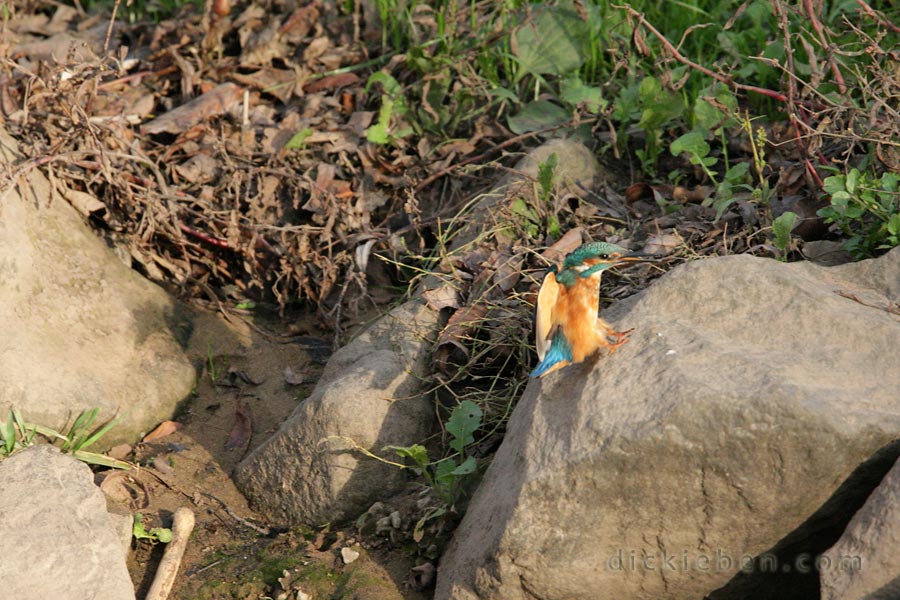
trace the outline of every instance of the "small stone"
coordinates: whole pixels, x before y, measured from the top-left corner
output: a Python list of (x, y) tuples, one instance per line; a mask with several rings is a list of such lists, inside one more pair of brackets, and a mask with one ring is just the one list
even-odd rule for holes
[(361, 553), (349, 547), (345, 547), (341, 549), (341, 556), (344, 563), (348, 565), (358, 559)]
[(376, 534), (382, 534), (389, 533), (392, 529), (391, 520), (389, 516), (386, 516), (377, 520), (375, 528)]
[(398, 530), (401, 526), (402, 521), (400, 511), (394, 511), (389, 515), (391, 527)]

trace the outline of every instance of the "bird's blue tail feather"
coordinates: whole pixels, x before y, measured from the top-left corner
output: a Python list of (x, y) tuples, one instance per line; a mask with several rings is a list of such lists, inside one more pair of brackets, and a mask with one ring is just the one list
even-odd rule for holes
[(572, 359), (571, 347), (562, 332), (558, 330), (554, 337), (550, 347), (539, 365), (531, 372), (530, 377), (535, 378), (543, 375), (556, 365), (562, 362), (570, 362)]

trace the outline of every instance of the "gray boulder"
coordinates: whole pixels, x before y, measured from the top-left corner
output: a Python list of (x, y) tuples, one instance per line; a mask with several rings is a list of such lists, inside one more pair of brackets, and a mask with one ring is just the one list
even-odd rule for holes
[(821, 583), (821, 600), (892, 600), (900, 597), (900, 462), (896, 462), (862, 507), (853, 517), (838, 542), (820, 557), (818, 570)]
[(0, 463), (0, 535), (6, 544), (0, 566), (4, 597), (31, 600), (89, 598), (93, 600), (123, 600), (136, 598), (126, 566), (124, 552), (102, 492), (94, 485), (92, 471), (84, 464), (63, 454), (48, 444), (25, 449)]
[[(0, 205), (0, 335), (0, 410), (18, 409), (27, 421), (61, 429), (84, 409), (100, 407), (102, 419), (118, 416), (121, 421), (100, 442), (108, 447), (121, 442), (133, 442), (158, 422), (171, 416), (177, 403), (190, 393), (196, 375), (179, 342), (187, 337), (186, 318), (163, 290), (123, 265), (98, 237), (92, 234), (74, 209), (56, 191), (38, 169), (24, 170), (4, 192)], [(21, 159), (11, 138), (0, 129), (0, 160), (9, 167)]]
[(427, 359), (439, 316), (420, 301), (411, 301), (396, 308), (332, 356), (311, 395), (294, 412), (277, 433), (252, 452), (235, 470), (235, 481), (257, 510), (278, 522), (319, 524), (344, 520), (362, 512), (379, 497), (399, 487), (405, 475), (398, 469), (367, 457), (359, 448), (379, 453), (385, 445), (407, 445), (425, 438), (433, 428), (433, 407), (430, 399), (421, 392), (428, 373)]
[[(815, 555), (831, 546), (848, 518), (898, 456), (895, 440), (900, 429), (900, 322), (890, 309), (900, 298), (900, 248), (879, 259), (829, 268), (808, 263), (788, 264), (744, 255), (696, 261), (675, 269), (637, 298), (620, 303), (605, 313), (619, 329), (635, 327), (630, 342), (617, 351), (530, 382), (509, 423), (507, 434), (439, 566), (436, 599), (657, 599), (818, 597), (818, 576), (810, 566)], [(800, 577), (779, 592), (765, 589), (769, 568)]]

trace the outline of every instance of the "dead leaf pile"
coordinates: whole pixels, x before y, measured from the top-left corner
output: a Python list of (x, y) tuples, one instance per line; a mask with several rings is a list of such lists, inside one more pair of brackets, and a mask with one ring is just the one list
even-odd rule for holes
[(333, 2), (317, 0), (298, 7), (273, 1), (232, 6), (216, 1), (208, 15), (195, 15), (186, 8), (178, 18), (155, 24), (117, 25), (108, 31), (108, 17), (86, 15), (71, 7), (51, 5), (11, 16), (0, 76), (0, 118), (28, 158), (18, 169), (45, 168), (61, 193), (114, 247), (121, 259), (155, 281), (175, 287), (185, 296), (233, 304), (249, 299), (275, 301), (281, 310), (302, 299), (323, 308), (342, 303), (352, 307), (367, 294), (365, 273), (373, 248), (404, 246), (392, 237), (397, 229), (408, 237), (415, 233), (401, 188), (414, 185), (416, 173), (425, 173), (414, 147), (401, 151), (367, 142), (365, 135), (379, 105), (365, 87), (365, 79), (381, 62), (370, 60), (367, 38), (375, 38), (371, 23), (339, 10)]

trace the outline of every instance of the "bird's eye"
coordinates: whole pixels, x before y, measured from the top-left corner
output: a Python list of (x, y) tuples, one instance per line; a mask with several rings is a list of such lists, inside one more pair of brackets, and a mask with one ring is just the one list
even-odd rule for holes
[(600, 258), (605, 260), (609, 258), (609, 255), (607, 254), (602, 254), (601, 253)]

